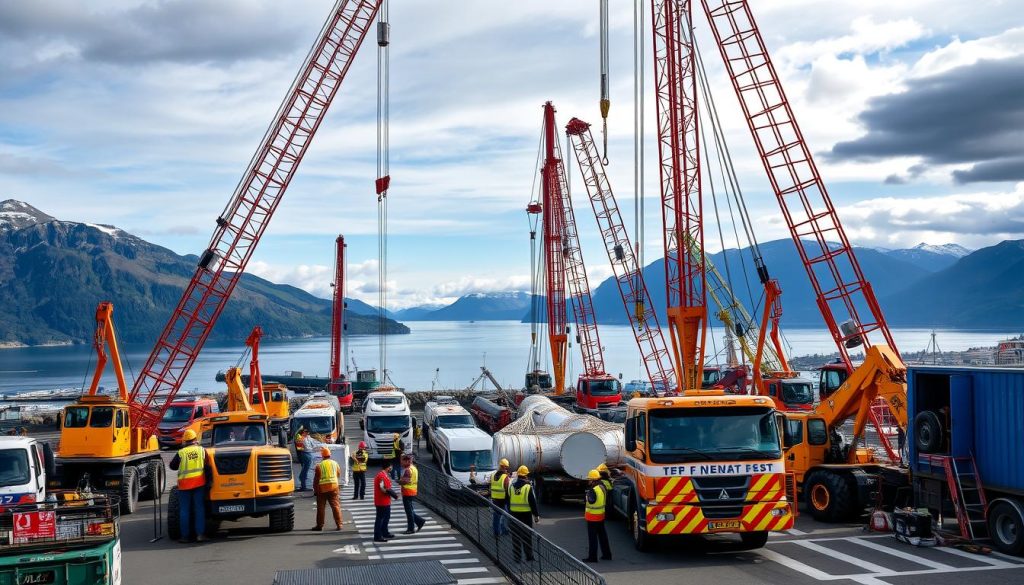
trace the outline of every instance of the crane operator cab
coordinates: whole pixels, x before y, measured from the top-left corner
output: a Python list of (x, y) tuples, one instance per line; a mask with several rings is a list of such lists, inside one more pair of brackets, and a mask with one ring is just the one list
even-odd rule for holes
[(75, 403), (64, 408), (61, 418), (61, 431), (58, 451), (62, 458), (75, 457), (108, 458), (125, 457), (135, 453), (157, 450), (157, 437), (151, 436), (148, 441), (143, 441), (142, 429), (136, 429), (134, 434), (131, 429), (128, 404), (120, 400), (103, 395), (81, 396)]

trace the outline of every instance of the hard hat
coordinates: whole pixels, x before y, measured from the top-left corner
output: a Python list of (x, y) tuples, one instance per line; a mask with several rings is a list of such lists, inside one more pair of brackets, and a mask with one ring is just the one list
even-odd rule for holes
[(400, 434), (397, 432), (396, 431), (393, 435), (393, 438), (400, 438)]
[(588, 480), (600, 480), (601, 478), (600, 473), (598, 470), (594, 469), (589, 471), (587, 476)]
[(196, 433), (193, 429), (186, 429), (182, 436), (182, 440), (186, 442), (194, 440), (198, 437)]
[(321, 448), (320, 452), (322, 457), (330, 457), (331, 453), (331, 450), (327, 447), (321, 447)]
[(365, 442), (363, 441), (361, 441), (358, 446), (359, 449), (366, 449), (367, 446)]
[(609, 470), (606, 464), (602, 463), (595, 469), (599, 472), (604, 472)]
[(502, 467), (507, 467), (510, 465), (508, 460), (506, 458), (502, 458), (499, 462), (499, 466)]
[(529, 475), (529, 470), (527, 466), (523, 465), (522, 465), (517, 469), (517, 474), (521, 476), (525, 476)]

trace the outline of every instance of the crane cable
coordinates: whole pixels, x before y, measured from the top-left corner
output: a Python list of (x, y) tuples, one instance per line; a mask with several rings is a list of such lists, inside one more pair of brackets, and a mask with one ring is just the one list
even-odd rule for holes
[[(540, 289), (541, 283), (539, 270), (543, 270), (543, 263), (538, 254), (543, 254), (543, 248), (538, 252), (536, 236), (542, 218), (543, 208), (540, 213), (531, 213), (528, 207), (527, 216), (530, 231), (531, 295), (531, 342), (527, 368), (528, 373), (539, 369), (540, 354), (539, 317)], [(540, 180), (540, 162), (542, 157), (544, 132), (542, 122), (538, 143), (535, 165), (534, 178), (531, 182), (531, 191), (529, 201), (531, 205), (537, 203), (537, 187)]]
[[(640, 290), (644, 263), (644, 155), (644, 84), (644, 17), (645, 11), (644, 0), (634, 0), (633, 62), (634, 104), (634, 225), (634, 245), (638, 271), (634, 285), (636, 290)], [(644, 368), (643, 356), (639, 356), (638, 369), (641, 379)]]
[(600, 91), (601, 95), (600, 106), (601, 115), (603, 122), (603, 156), (602, 161), (604, 165), (609, 165), (608, 150), (608, 116), (610, 108), (609, 56), (609, 13), (608, 0), (600, 0), (599, 4), (600, 8), (599, 25), (600, 31), (599, 35), (600, 41)]
[(376, 188), (378, 204), (377, 210), (378, 230), (378, 336), (379, 362), (382, 374), (381, 379), (384, 384), (388, 380), (386, 327), (387, 307), (388, 223), (388, 202), (387, 198), (390, 181), (389, 168), (389, 60), (390, 26), (388, 19), (388, 0), (382, 0), (378, 14), (377, 32), (378, 40), (377, 99), (377, 177)]

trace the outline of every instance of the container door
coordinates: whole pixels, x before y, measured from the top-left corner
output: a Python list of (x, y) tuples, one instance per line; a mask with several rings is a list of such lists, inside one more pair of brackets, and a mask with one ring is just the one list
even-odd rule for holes
[(951, 456), (956, 457), (970, 457), (974, 450), (974, 408), (972, 378), (966, 375), (952, 375), (949, 380), (950, 386), (950, 418)]

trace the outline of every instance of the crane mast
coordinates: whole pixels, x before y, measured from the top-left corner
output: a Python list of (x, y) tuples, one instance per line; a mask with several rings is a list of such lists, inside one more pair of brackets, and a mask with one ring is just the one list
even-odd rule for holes
[(263, 332), (261, 327), (257, 325), (252, 330), (245, 343), (251, 355), (250, 365), (249, 386), (249, 399), (250, 403), (255, 403), (255, 397), (259, 397), (259, 402), (262, 406), (262, 411), (266, 414), (267, 407), (266, 403), (263, 399), (263, 383), (258, 360), (259, 352), (259, 347)]
[(588, 123), (573, 117), (566, 127), (589, 197), (628, 317), (652, 387), (659, 392), (673, 392), (676, 388), (673, 365), (653, 306), (624, 223), (621, 216)]
[(567, 353), (567, 322), (565, 288), (566, 284), (563, 247), (563, 217), (561, 196), (557, 193), (559, 182), (556, 165), (556, 151), (557, 145), (553, 104), (549, 102), (544, 105), (544, 160), (541, 171), (542, 183), (541, 203), (544, 214), (542, 229), (546, 275), (546, 297), (549, 343), (552, 356), (552, 372), (555, 394), (562, 395), (565, 390), (565, 376)]
[(692, 5), (688, 0), (652, 0), (655, 79), (665, 264), (668, 326), (677, 378), (680, 391), (701, 388), (707, 318), (704, 264), (687, 249), (691, 241), (703, 250), (702, 206), (700, 177), (697, 99), (697, 78), (690, 29)]
[(344, 311), (345, 307), (344, 292), (345, 243), (343, 235), (339, 235), (336, 239), (335, 276), (332, 286), (333, 288), (331, 334), (330, 377), (330, 383), (340, 382), (342, 377), (341, 369), (343, 363), (342, 346), (344, 326)]
[(210, 244), (201, 255), (195, 272), (134, 384), (130, 397), (132, 429), (142, 429), (144, 436), (151, 436), (169, 404), (181, 386), (243, 272), (338, 90), (380, 6), (380, 0), (338, 0), (229, 202), (218, 218)]

